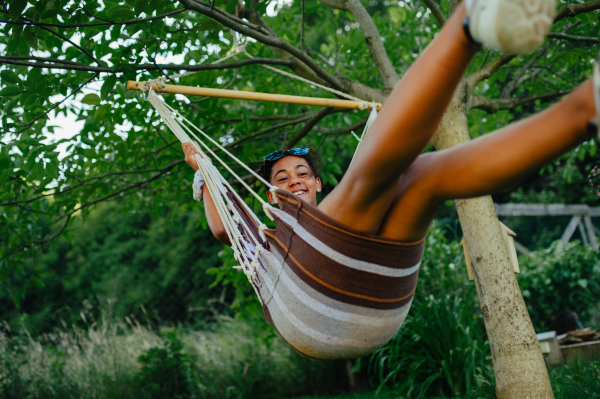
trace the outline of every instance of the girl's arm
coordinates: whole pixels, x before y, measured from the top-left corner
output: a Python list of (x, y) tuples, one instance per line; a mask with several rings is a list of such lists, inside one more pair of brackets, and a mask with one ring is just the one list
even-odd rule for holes
[[(214, 236), (220, 241), (231, 247), (231, 243), (225, 229), (214, 202), (209, 192), (207, 185), (205, 183), (202, 190), (205, 212), (209, 227)], [(183, 143), (182, 145), (185, 155), (185, 160), (195, 171), (199, 170), (193, 155), (198, 154), (192, 143)]]

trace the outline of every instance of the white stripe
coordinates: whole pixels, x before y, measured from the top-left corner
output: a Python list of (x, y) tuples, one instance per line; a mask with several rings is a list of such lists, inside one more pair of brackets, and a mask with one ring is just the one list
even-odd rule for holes
[[(391, 317), (384, 318), (362, 315), (339, 310), (326, 305), (314, 299), (298, 286), (284, 271), (279, 274), (279, 284), (283, 283), (288, 290), (301, 302), (307, 307), (327, 317), (343, 322), (352, 323), (360, 325), (369, 325), (379, 328), (388, 327), (394, 325), (399, 326), (401, 322), (406, 316), (410, 308), (411, 301), (400, 308), (389, 310), (390, 313), (396, 313)], [(279, 297), (271, 280), (268, 275), (264, 274), (263, 278), (268, 291), (273, 293)], [(346, 305), (349, 306), (358, 306), (356, 305)], [(401, 312), (399, 315), (396, 312)]]
[[(324, 333), (313, 328), (307, 325), (303, 322), (294, 314), (292, 310), (288, 308), (277, 291), (273, 291), (273, 297), (275, 303), (281, 312), (292, 325), (298, 330), (304, 334), (317, 341), (331, 345), (340, 346), (348, 346), (361, 348), (366, 344), (371, 343), (365, 341), (346, 338), (335, 337)], [(269, 283), (272, 287), (272, 283), (270, 280)], [(276, 320), (272, 321), (277, 325)], [(272, 311), (270, 315), (274, 315)], [(280, 330), (280, 333), (285, 332)]]
[(271, 209), (270, 211), (292, 228), (295, 233), (302, 239), (318, 251), (332, 260), (345, 266), (358, 270), (389, 277), (403, 277), (411, 275), (419, 269), (420, 262), (410, 268), (402, 269), (390, 268), (373, 263), (355, 259), (345, 255), (328, 246), (310, 233), (300, 225), (296, 219), (283, 211), (278, 209)]

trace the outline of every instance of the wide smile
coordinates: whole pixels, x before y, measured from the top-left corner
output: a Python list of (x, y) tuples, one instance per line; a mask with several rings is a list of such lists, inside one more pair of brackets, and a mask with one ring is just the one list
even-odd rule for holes
[(300, 190), (292, 192), (294, 195), (300, 196), (303, 196), (307, 194), (309, 192), (306, 190)]

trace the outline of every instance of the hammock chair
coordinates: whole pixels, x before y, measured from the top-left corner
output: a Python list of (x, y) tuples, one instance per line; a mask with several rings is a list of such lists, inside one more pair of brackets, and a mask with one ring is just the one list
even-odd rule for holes
[[(130, 82), (129, 87), (145, 91), (148, 99), (169, 128), (182, 143), (192, 142), (201, 155), (196, 154), (195, 158), (230, 240), (235, 258), (252, 285), (262, 305), (266, 317), (289, 344), (300, 353), (310, 358), (325, 359), (354, 358), (369, 354), (387, 343), (401, 326), (410, 308), (417, 281), (419, 267), (423, 251), (424, 241), (408, 244), (355, 231), (335, 221), (316, 208), (289, 192), (277, 189), (165, 102), (155, 90), (163, 92), (170, 91), (163, 79), (154, 83)], [(207, 154), (219, 163), (262, 203), (265, 214), (276, 223), (276, 228), (270, 230), (252, 211), (213, 165)], [(223, 162), (206, 143), (210, 143), (230, 157), (267, 186), (277, 202), (279, 209), (271, 206)], [(372, 108), (362, 136), (364, 136), (377, 114), (375, 103), (364, 102), (359, 108)]]

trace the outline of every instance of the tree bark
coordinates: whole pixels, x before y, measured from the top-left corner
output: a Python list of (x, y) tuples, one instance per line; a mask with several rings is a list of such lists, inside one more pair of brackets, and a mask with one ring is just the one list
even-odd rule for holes
[[(510, 262), (491, 195), (477, 198), (457, 200), (455, 202), (475, 276), (475, 283), (491, 348), (496, 384), (496, 394), (498, 399), (550, 399), (554, 398), (543, 356), (525, 304)], [(468, 86), (464, 78), (431, 142), (439, 150), (452, 147), (470, 140), (467, 121), (467, 112)]]

